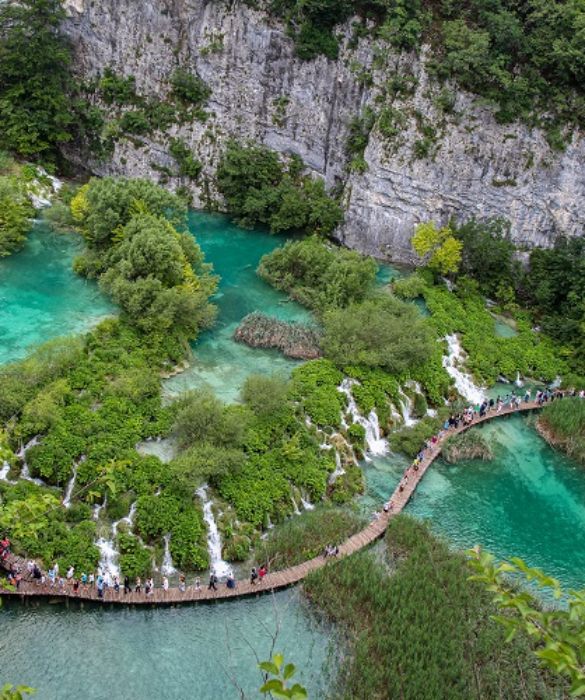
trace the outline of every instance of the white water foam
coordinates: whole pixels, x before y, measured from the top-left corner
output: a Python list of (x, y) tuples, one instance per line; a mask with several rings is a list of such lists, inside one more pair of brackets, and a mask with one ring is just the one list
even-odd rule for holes
[(412, 398), (403, 391), (401, 387), (399, 387), (398, 392), (400, 399), (400, 404), (402, 417), (404, 426), (409, 427), (413, 426), (418, 422), (412, 415), (413, 406), (413, 402)]
[(20, 476), (23, 479), (42, 486), (47, 484), (42, 479), (38, 478), (34, 478), (30, 476), (30, 471), (29, 466), (26, 460), (26, 454), (29, 449), (39, 444), (40, 441), (39, 436), (34, 436), (26, 445), (22, 446), (16, 454), (22, 461), (22, 466)]
[[(369, 413), (368, 418), (362, 416), (352, 395), (351, 388), (358, 383), (355, 379), (345, 378), (337, 390), (346, 395), (348, 402), (348, 410), (352, 418), (352, 422), (360, 425), (364, 428), (366, 435), (366, 443), (368, 453), (374, 456), (382, 456), (388, 452), (388, 444), (386, 440), (381, 437), (378, 417), (374, 409)], [(345, 428), (348, 427), (346, 422), (342, 419), (342, 423), (345, 423)]]
[(222, 557), (222, 548), (221, 539), (212, 509), (212, 501), (208, 499), (206, 489), (209, 487), (205, 484), (199, 488), (196, 492), (203, 502), (203, 516), (208, 528), (208, 537), (207, 539), (210, 558), (210, 568), (218, 578), (226, 577), (232, 574), (232, 570), (230, 566)]
[(342, 465), (341, 457), (338, 451), (335, 451), (335, 462), (336, 466), (334, 471), (331, 474), (328, 481), (329, 484), (333, 484), (336, 480), (336, 479), (345, 474), (345, 470)]
[(95, 542), (100, 551), (99, 567), (103, 575), (114, 577), (119, 576), (120, 572), (118, 564), (119, 556), (119, 552), (116, 548), (115, 543), (119, 525), (123, 522), (128, 524), (130, 528), (134, 521), (137, 505), (135, 501), (131, 506), (128, 516), (116, 521), (112, 525), (112, 534), (111, 539), (100, 538)]
[(457, 391), (467, 400), (475, 404), (481, 403), (485, 397), (485, 393), (483, 389), (475, 385), (470, 375), (460, 370), (458, 366), (464, 363), (465, 355), (458, 338), (456, 334), (446, 335), (445, 339), (448, 345), (448, 355), (444, 356), (442, 362), (443, 366), (454, 381)]
[(300, 500), (302, 505), (305, 510), (314, 510), (315, 506), (311, 503), (309, 499), (302, 495), (301, 496)]
[(85, 456), (83, 456), (74, 464), (72, 472), (72, 476), (70, 480), (67, 485), (63, 500), (63, 506), (67, 509), (69, 509), (71, 505), (71, 500), (77, 476), (79, 465), (85, 461)]
[(168, 576), (173, 575), (176, 571), (173, 562), (170, 550), (170, 544), (171, 534), (166, 534), (163, 539), (164, 543), (164, 554), (162, 563), (160, 571), (164, 575)]

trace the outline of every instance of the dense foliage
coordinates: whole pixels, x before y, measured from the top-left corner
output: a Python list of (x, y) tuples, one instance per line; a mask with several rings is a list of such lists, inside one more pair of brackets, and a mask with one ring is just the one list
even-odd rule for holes
[(0, 146), (12, 150), (26, 157), (53, 158), (58, 145), (69, 140), (71, 124), (74, 119), (67, 94), (70, 84), (69, 66), (71, 59), (70, 51), (58, 29), (65, 15), (59, 0), (24, 0), (20, 2), (4, 2), (0, 7)]
[(76, 270), (86, 276), (98, 278), (101, 287), (123, 310), (125, 319), (143, 331), (153, 335), (171, 332), (183, 338), (193, 338), (199, 328), (209, 325), (214, 317), (213, 309), (207, 302), (216, 287), (216, 281), (203, 261), (203, 254), (191, 235), (186, 232), (186, 210), (183, 202), (174, 195), (147, 181), (106, 178), (93, 180), (83, 187), (72, 202), (72, 210), (78, 225), (88, 245), (87, 253), (75, 262)]
[[(108, 533), (106, 522), (89, 520), (90, 505), (107, 501), (104, 516), (118, 520), (129, 512), (131, 502), (137, 502), (137, 528), (148, 548), (138, 541), (131, 531), (117, 534), (122, 566), (129, 575), (142, 575), (149, 567), (163, 535), (170, 534), (172, 556), (183, 567), (205, 568), (208, 561), (200, 502), (194, 498), (194, 489), (200, 480), (186, 470), (178, 480), (157, 458), (141, 456), (135, 449), (139, 441), (169, 432), (178, 407), (163, 408), (160, 393), (160, 372), (170, 364), (184, 359), (187, 343), (212, 316), (208, 298), (216, 285), (197, 245), (184, 229), (186, 211), (180, 200), (148, 182), (109, 179), (89, 182), (71, 202), (74, 218), (88, 244), (87, 252), (76, 266), (86, 274), (98, 277), (101, 285), (124, 308), (122, 318), (106, 320), (81, 340), (54, 341), (40, 348), (24, 361), (3, 367), (0, 373), (0, 415), (8, 430), (4, 441), (12, 451), (35, 436), (38, 442), (27, 450), (26, 459), (32, 475), (43, 480), (47, 486), (33, 486), (27, 481), (3, 487), (3, 527), (9, 533), (16, 551), (35, 556), (48, 565), (55, 558), (80, 570), (94, 570), (99, 552), (93, 543), (97, 532)], [(76, 470), (71, 508), (63, 509), (57, 496)], [(19, 461), (13, 454), (9, 460), (17, 467)]]
[(326, 312), (323, 319), (324, 327), (324, 335), (322, 345), (325, 355), (339, 366), (343, 366), (349, 360), (359, 365), (382, 368), (394, 375), (402, 375), (424, 364), (431, 356), (433, 339), (427, 321), (423, 319), (415, 306), (384, 293), (358, 304), (353, 304), (344, 309), (331, 309)]
[(258, 274), (275, 287), (284, 291), (302, 304), (316, 311), (321, 312), (330, 307), (344, 308), (353, 303), (363, 301), (374, 289), (377, 269), (377, 265), (373, 259), (362, 256), (358, 253), (342, 248), (338, 248), (315, 237), (310, 237), (299, 241), (290, 241), (263, 257), (258, 268)]
[(440, 79), (453, 78), (463, 87), (493, 101), (498, 107), (497, 118), (504, 123), (520, 118), (541, 121), (553, 130), (555, 117), (582, 124), (585, 119), (585, 50), (582, 36), (585, 11), (580, 0), (532, 0), (522, 3), (512, 3), (507, 0), (495, 0), (487, 5), (483, 0), (456, 3), (439, 0), (345, 0), (271, 0), (271, 10), (286, 20), (299, 56), (309, 60), (321, 54), (333, 59), (338, 55), (339, 39), (335, 32), (337, 26), (357, 14), (361, 19), (354, 27), (354, 37), (372, 35), (395, 48), (409, 50), (418, 48), (425, 42), (431, 44), (432, 51), (427, 64)]
[(330, 696), (337, 698), (403, 698), (407, 700), (449, 700), (477, 698), (555, 698), (563, 695), (563, 684), (543, 673), (532, 655), (528, 635), (519, 635), (510, 646), (505, 644), (505, 632), (491, 617), (497, 610), (481, 585), (468, 581), (471, 571), (464, 556), (450, 551), (447, 545), (433, 537), (426, 526), (414, 520), (401, 516), (391, 520), (386, 536), (388, 565), (395, 571), (389, 576), (385, 565), (366, 552), (332, 564), (311, 574), (304, 583), (309, 597), (331, 617), (350, 632), (352, 649), (349, 662), (341, 668), (338, 681)]
[(259, 224), (268, 226), (272, 232), (287, 231), (301, 231), (311, 233), (330, 234), (342, 220), (342, 211), (338, 203), (326, 192), (323, 181), (303, 174), (304, 164), (298, 156), (290, 156), (287, 160), (264, 146), (251, 144), (243, 145), (230, 140), (220, 162), (217, 172), (217, 184), (226, 201), (228, 212), (233, 215), (239, 224), (246, 227), (252, 227)]
[(21, 247), (26, 239), (26, 235), (30, 229), (30, 220), (34, 211), (31, 205), (25, 183), (19, 178), (12, 176), (0, 176), (0, 258), (8, 255)]

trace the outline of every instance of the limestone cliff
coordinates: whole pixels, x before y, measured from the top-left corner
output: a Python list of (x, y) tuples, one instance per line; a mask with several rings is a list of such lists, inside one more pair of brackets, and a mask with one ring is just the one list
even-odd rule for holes
[[(173, 126), (168, 133), (118, 141), (112, 159), (88, 164), (95, 173), (151, 177), (157, 181), (176, 164), (168, 151), (168, 137), (179, 136), (205, 165), (197, 183), (176, 177), (169, 179), (170, 187), (187, 186), (192, 190), (196, 207), (214, 198), (213, 175), (224, 140), (230, 136), (257, 140), (281, 152), (300, 154), (308, 168), (325, 179), (328, 186), (343, 186), (347, 217), (337, 236), (349, 246), (377, 256), (410, 262), (412, 255), (409, 244), (414, 225), (422, 220), (495, 216), (510, 218), (514, 238), (523, 245), (547, 245), (559, 232), (582, 236), (585, 214), (581, 203), (585, 189), (585, 139), (576, 134), (564, 153), (552, 152), (542, 133), (519, 125), (497, 125), (489, 108), (464, 92), (452, 90), (448, 109), (440, 106), (441, 89), (429, 80), (422, 59), (409, 55), (398, 56), (364, 38), (352, 49), (346, 41), (338, 60), (299, 61), (282, 26), (241, 3), (226, 4), (217, 0), (159, 0), (142, 4), (133, 0), (65, 0), (69, 16), (65, 29), (74, 43), (78, 71), (84, 79), (95, 77), (108, 66), (121, 75), (134, 75), (140, 94), (167, 98), (169, 74), (180, 65), (198, 73), (213, 91), (206, 107), (211, 116), (208, 121)], [(347, 149), (349, 123), (370, 110), (374, 117), (362, 162), (351, 167)], [(383, 88), (390, 75), (411, 75), (413, 90), (391, 98)], [(383, 129), (375, 118), (385, 108), (396, 117), (395, 130)]]

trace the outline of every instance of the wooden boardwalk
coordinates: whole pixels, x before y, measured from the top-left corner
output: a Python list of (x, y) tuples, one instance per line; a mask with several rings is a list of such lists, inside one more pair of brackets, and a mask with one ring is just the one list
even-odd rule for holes
[[(79, 586), (77, 593), (67, 584), (62, 588), (46, 584), (37, 584), (30, 580), (22, 580), (18, 590), (0, 589), (0, 595), (19, 596), (24, 600), (35, 597), (96, 601), (116, 604), (173, 605), (188, 602), (214, 601), (253, 595), (284, 588), (299, 582), (311, 572), (325, 566), (336, 559), (320, 556), (293, 567), (267, 574), (263, 580), (254, 585), (247, 581), (238, 581), (236, 588), (230, 589), (224, 584), (218, 584), (217, 590), (208, 590), (206, 583), (198, 590), (192, 585), (183, 592), (174, 587), (166, 591), (157, 587), (149, 594), (132, 592), (125, 595), (121, 589), (118, 593), (111, 588), (106, 590), (103, 598), (99, 599), (95, 588)], [(418, 468), (408, 467), (391, 497), (392, 507), (390, 512), (380, 511), (369, 525), (340, 545), (338, 558), (350, 555), (368, 546), (384, 534), (390, 518), (402, 511), (414, 493), (425, 473), (441, 452), (444, 441), (449, 437), (459, 434), (481, 423), (503, 416), (542, 408), (535, 402), (521, 404), (517, 409), (504, 408), (499, 412), (491, 411), (482, 418), (477, 417), (470, 423), (448, 431), (431, 447), (426, 449)], [(26, 572), (25, 561), (12, 556), (7, 563), (18, 563), (21, 572)]]

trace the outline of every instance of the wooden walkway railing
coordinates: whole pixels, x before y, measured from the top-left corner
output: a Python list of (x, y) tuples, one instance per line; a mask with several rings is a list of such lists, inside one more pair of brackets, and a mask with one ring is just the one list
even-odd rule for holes
[[(263, 579), (254, 585), (247, 581), (238, 581), (236, 588), (230, 589), (224, 584), (218, 584), (218, 590), (209, 590), (205, 584), (198, 590), (190, 585), (184, 592), (175, 587), (165, 590), (156, 587), (150, 594), (132, 592), (127, 594), (108, 588), (100, 600), (95, 588), (80, 586), (76, 593), (67, 583), (63, 588), (51, 587), (48, 583), (38, 584), (29, 580), (22, 580), (17, 591), (0, 588), (0, 595), (19, 596), (23, 599), (34, 597), (45, 597), (95, 601), (119, 604), (173, 605), (177, 603), (221, 600), (246, 596), (287, 587), (304, 579), (309, 573), (326, 565), (331, 559), (320, 556), (293, 567), (267, 574)], [(416, 470), (411, 465), (407, 469), (391, 497), (392, 509), (388, 512), (380, 511), (369, 525), (340, 545), (338, 558), (345, 557), (366, 547), (382, 536), (387, 528), (389, 519), (403, 510), (429, 467), (439, 455), (445, 440), (481, 423), (507, 415), (542, 408), (537, 402), (521, 403), (520, 408), (505, 408), (498, 412), (494, 410), (481, 417), (476, 417), (471, 423), (446, 431), (436, 444), (425, 450), (424, 455)], [(21, 571), (26, 572), (25, 561), (11, 556), (5, 565), (18, 561)]]

